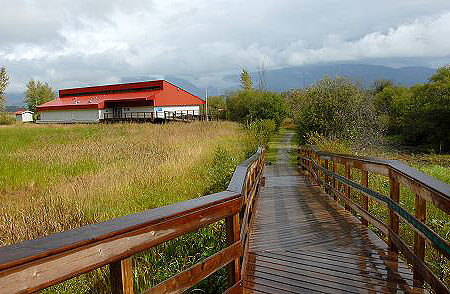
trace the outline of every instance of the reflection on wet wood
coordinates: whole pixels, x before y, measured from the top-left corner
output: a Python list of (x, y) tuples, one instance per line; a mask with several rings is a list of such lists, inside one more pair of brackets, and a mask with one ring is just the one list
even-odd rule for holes
[(250, 243), (245, 274), (243, 281), (244, 293), (428, 293), (423, 289), (414, 287), (413, 273), (409, 267), (397, 258), (397, 254), (389, 250), (388, 246), (354, 216), (322, 193), (315, 185), (309, 182), (309, 178), (296, 171), (289, 162), (287, 150), (279, 149), (277, 164), (265, 168), (265, 186), (261, 187), (254, 224), (251, 230)]

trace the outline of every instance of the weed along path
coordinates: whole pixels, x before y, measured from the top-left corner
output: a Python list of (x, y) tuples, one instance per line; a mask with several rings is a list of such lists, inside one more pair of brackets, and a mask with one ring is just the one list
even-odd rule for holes
[(266, 183), (261, 188), (250, 238), (248, 254), (244, 259), (243, 281), (244, 293), (404, 293), (425, 293), (425, 290), (413, 287), (413, 273), (402, 261), (398, 262), (395, 254), (390, 253), (386, 244), (362, 224), (358, 219), (328, 198), (310, 179), (303, 171), (299, 171), (290, 160), (290, 153), (293, 149), (292, 143), (293, 132), (285, 131), (284, 138), (277, 146), (277, 160), (275, 164), (266, 166), (264, 174)]

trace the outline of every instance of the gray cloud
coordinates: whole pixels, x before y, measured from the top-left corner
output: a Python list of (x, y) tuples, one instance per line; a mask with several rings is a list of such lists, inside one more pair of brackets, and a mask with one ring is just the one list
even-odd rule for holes
[(11, 76), (10, 91), (22, 92), (27, 81), (32, 78), (48, 81), (57, 87), (114, 82), (125, 76), (166, 75), (188, 76), (201, 84), (217, 82), (223, 74), (237, 71), (242, 67), (253, 69), (264, 63), (267, 68), (323, 62), (332, 62), (353, 60), (423, 58), (436, 65), (447, 60), (450, 54), (450, 42), (446, 37), (450, 32), (450, 3), (446, 0), (434, 0), (433, 5), (423, 0), (338, 1), (332, 0), (317, 1), (295, 0), (261, 1), (221, 1), (194, 0), (148, 1), (142, 0), (114, 1), (20, 0), (14, 1), (0, 0), (0, 64), (5, 65)]

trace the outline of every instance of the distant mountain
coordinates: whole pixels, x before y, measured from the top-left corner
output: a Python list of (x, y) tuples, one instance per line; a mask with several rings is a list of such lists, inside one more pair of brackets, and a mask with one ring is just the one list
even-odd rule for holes
[[(172, 76), (164, 76), (163, 79), (182, 88), (183, 89), (195, 95), (202, 97), (202, 93), (204, 93), (204, 91), (189, 81), (184, 79)], [(120, 80), (121, 83), (128, 83), (142, 81), (148, 81), (162, 79), (162, 77), (150, 76), (137, 76), (133, 77), (122, 77)]]
[[(310, 65), (290, 67), (278, 69), (268, 70), (264, 71), (264, 78), (267, 90), (280, 92), (295, 88), (308, 86), (327, 76), (332, 78), (338, 76), (346, 77), (355, 81), (361, 81), (364, 86), (369, 87), (375, 80), (382, 79), (388, 79), (399, 85), (410, 86), (414, 84), (427, 82), (429, 78), (437, 70), (426, 67), (411, 67), (395, 68), (379, 65), (357, 64), (324, 64), (322, 65)], [(205, 97), (205, 89), (196, 85), (187, 78), (183, 78), (172, 76), (137, 76), (121, 77), (120, 83), (145, 81), (163, 78), (172, 83), (200, 97)], [(235, 75), (226, 75), (223, 79), (218, 81), (220, 85), (226, 84), (231, 85), (226, 88), (210, 84), (208, 91), (209, 96), (221, 95), (239, 88), (239, 74)], [(7, 93), (6, 105), (23, 105), (23, 93)], [(255, 88), (258, 87), (259, 83), (258, 73), (252, 72), (251, 74)]]
[[(325, 65), (312, 65), (291, 67), (271, 70), (266, 70), (264, 74), (264, 79), (266, 82), (266, 89), (274, 91), (285, 91), (290, 89), (308, 86), (327, 76), (331, 78), (338, 76), (346, 77), (355, 81), (361, 81), (364, 86), (369, 87), (375, 80), (382, 79), (388, 79), (394, 81), (394, 83), (406, 86), (410, 86), (417, 83), (425, 83), (432, 74), (435, 73), (435, 69), (424, 67), (413, 67), (393, 68), (377, 65), (353, 64), (329, 64)], [(259, 86), (259, 81), (258, 73), (251, 73), (254, 86)], [(239, 79), (239, 75), (235, 75), (225, 77), (238, 85)]]
[(23, 97), (23, 93), (10, 92), (6, 92), (6, 105), (11, 106), (16, 106), (21, 107), (23, 104), (24, 106)]

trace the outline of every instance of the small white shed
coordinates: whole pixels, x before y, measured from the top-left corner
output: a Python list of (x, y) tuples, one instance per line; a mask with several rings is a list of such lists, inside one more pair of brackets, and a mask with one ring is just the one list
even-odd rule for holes
[(27, 111), (19, 111), (15, 112), (16, 121), (21, 122), (32, 122), (34, 121), (33, 118), (34, 113), (31, 111), (25, 110)]

